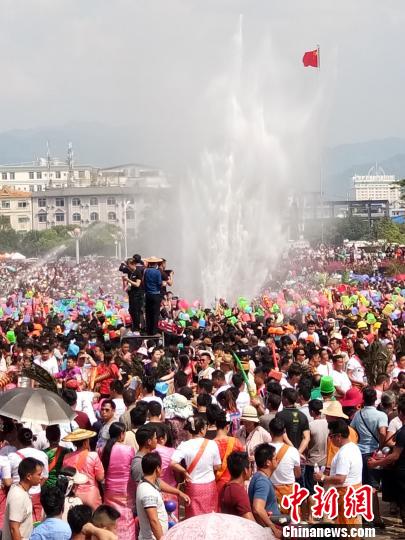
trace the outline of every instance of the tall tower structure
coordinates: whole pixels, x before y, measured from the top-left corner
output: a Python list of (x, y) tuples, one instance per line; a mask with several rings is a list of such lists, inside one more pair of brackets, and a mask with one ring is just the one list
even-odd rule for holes
[(68, 147), (67, 159), (68, 171), (68, 175), (67, 182), (69, 188), (73, 185), (74, 176), (73, 171), (73, 164), (74, 166), (73, 157), (73, 149), (72, 144), (73, 143), (69, 142)]

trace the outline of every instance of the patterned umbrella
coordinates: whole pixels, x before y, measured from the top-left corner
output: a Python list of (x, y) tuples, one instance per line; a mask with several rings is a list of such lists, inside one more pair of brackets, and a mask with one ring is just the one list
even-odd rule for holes
[(163, 536), (163, 540), (183, 540), (190, 537), (194, 540), (224, 540), (241, 540), (242, 538), (252, 540), (270, 540), (275, 538), (270, 529), (261, 527), (261, 526), (249, 520), (228, 514), (211, 513), (190, 518), (177, 524), (173, 527)]
[(68, 422), (74, 419), (76, 414), (57, 394), (43, 389), (16, 388), (0, 394), (0, 415), (14, 419), (23, 422), (30, 422), (45, 425), (51, 425)]

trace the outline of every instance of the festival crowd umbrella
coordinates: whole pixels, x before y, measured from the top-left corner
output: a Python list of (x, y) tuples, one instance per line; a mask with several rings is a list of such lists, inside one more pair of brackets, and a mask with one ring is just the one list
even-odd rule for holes
[(69, 422), (75, 418), (76, 413), (55, 393), (44, 389), (16, 388), (0, 394), (0, 415), (17, 420), (23, 423), (28, 422), (44, 425), (51, 425)]
[(268, 540), (276, 538), (269, 528), (265, 528), (254, 522), (240, 517), (227, 514), (210, 513), (192, 517), (175, 525), (163, 536), (163, 540), (183, 540), (186, 538), (193, 538), (193, 540), (224, 540), (239, 540), (243, 538), (251, 540)]

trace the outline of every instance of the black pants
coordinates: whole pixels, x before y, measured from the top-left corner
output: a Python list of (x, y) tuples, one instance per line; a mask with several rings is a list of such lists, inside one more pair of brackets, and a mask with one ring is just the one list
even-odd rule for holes
[(129, 293), (129, 313), (131, 317), (132, 323), (132, 331), (140, 331), (142, 312), (144, 308), (145, 299), (143, 294), (133, 294)]
[(158, 331), (158, 324), (160, 311), (161, 299), (161, 294), (145, 294), (145, 307), (146, 329), (147, 335), (155, 335)]

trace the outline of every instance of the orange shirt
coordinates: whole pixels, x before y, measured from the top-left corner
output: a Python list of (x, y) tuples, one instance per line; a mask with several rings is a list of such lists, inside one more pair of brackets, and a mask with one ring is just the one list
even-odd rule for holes
[[(234, 443), (231, 451), (244, 451), (244, 448), (239, 439), (231, 437), (227, 437), (222, 439), (216, 439), (214, 440), (218, 447), (219, 453), (220, 453), (221, 461), (225, 460), (224, 459), (228, 443), (228, 439), (230, 438), (234, 439)], [(226, 468), (220, 479), (222, 483), (226, 483), (230, 481), (231, 477), (229, 470)]]

